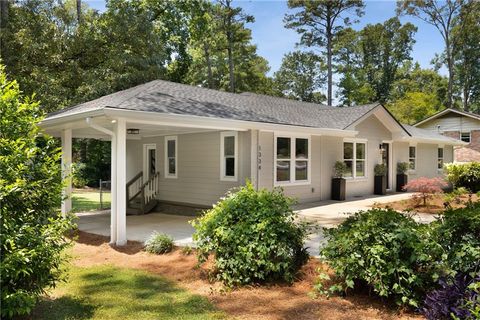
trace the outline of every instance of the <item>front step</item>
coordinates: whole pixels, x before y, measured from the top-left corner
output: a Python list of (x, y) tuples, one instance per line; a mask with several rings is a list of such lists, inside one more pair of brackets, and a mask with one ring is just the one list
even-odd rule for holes
[[(127, 215), (140, 215), (142, 214), (141, 207), (139, 202), (131, 202), (128, 207), (126, 211)], [(159, 200), (153, 199), (145, 205), (145, 208), (143, 214), (146, 214), (150, 212), (157, 206)]]

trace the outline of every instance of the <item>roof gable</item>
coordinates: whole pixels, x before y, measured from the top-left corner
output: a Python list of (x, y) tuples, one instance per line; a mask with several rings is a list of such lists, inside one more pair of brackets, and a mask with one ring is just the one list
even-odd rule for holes
[(420, 121), (413, 125), (416, 127), (420, 125), (424, 124), (432, 120), (443, 117), (447, 117), (448, 115), (453, 113), (456, 116), (463, 116), (475, 119), (480, 121), (480, 115), (469, 112), (449, 108), (444, 110), (443, 110), (425, 119)]

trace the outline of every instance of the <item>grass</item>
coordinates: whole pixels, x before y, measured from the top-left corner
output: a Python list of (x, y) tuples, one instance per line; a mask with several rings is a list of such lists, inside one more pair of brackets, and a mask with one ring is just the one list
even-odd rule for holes
[(52, 293), (50, 298), (45, 298), (40, 301), (32, 314), (30, 319), (67, 319), (71, 320), (90, 319), (146, 319), (225, 319), (224, 313), (218, 312), (206, 298), (189, 293), (185, 290), (178, 287), (172, 282), (162, 277), (138, 270), (108, 266), (108, 265), (83, 268), (77, 267), (70, 267), (68, 282), (60, 284)]
[[(73, 212), (82, 212), (89, 211), (100, 210), (100, 195), (99, 191), (75, 191), (72, 195), (72, 208)], [(108, 191), (108, 193), (103, 193), (103, 208), (110, 208), (111, 195)]]

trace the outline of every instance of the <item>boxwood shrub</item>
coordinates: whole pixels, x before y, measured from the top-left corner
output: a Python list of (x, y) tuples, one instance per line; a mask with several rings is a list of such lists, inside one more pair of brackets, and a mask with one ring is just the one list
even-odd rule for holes
[(390, 209), (374, 209), (358, 212), (348, 218), (336, 228), (326, 229), (325, 234), (328, 240), (327, 244), (321, 251), (321, 256), (335, 272), (340, 282), (329, 288), (333, 291), (342, 291), (366, 286), (380, 296), (392, 298), (400, 305), (409, 305), (417, 308), (423, 299), (426, 290), (433, 286), (439, 267), (438, 261), (442, 254), (442, 249), (437, 243), (426, 240), (431, 237), (432, 229), (427, 225), (419, 224), (411, 217)]
[(155, 231), (145, 243), (145, 251), (155, 254), (164, 254), (172, 251), (172, 250), (174, 246), (173, 239), (169, 236), (165, 234), (161, 234)]
[(197, 245), (197, 253), (200, 263), (204, 262), (211, 256), (214, 262), (216, 278), (229, 287), (277, 280), (292, 282), (299, 268), (307, 261), (308, 255), (303, 246), (307, 235), (307, 224), (297, 221), (297, 216), (292, 210), (291, 206), (295, 201), (284, 195), (281, 189), (267, 190), (255, 190), (251, 183), (247, 182), (246, 186), (230, 192), (211, 209), (207, 211), (200, 217), (192, 222), (196, 230), (193, 237)]

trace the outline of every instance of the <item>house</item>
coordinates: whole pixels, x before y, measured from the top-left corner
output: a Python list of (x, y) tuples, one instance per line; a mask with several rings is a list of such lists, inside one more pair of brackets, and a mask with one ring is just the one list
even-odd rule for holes
[(445, 109), (415, 124), (415, 127), (439, 133), (452, 138), (459, 139), (462, 141), (467, 143), (467, 145), (455, 147), (454, 154), (454, 161), (459, 162), (463, 162), (480, 161), (480, 115), (454, 109)]
[(197, 206), (211, 206), (230, 189), (243, 184), (248, 178), (256, 188), (283, 187), (286, 194), (298, 198), (301, 203), (330, 199), (332, 171), (335, 161), (340, 160), (347, 164), (347, 197), (373, 194), (374, 184), (373, 170), (376, 164), (383, 161), (387, 166), (388, 189), (392, 189), (396, 182), (396, 163), (411, 162), (411, 177), (427, 176), (432, 177), (440, 175), (444, 162), (453, 162), (453, 147), (464, 143), (435, 132), (401, 124), (380, 104), (341, 108), (249, 93), (236, 94), (158, 80), (115, 93), (50, 114), (41, 124), (46, 133), (62, 138), (62, 164), (67, 182), (65, 189), (66, 199), (62, 206), (63, 213), (70, 210), (71, 183), (67, 181), (71, 163), (72, 138), (92, 138), (112, 140), (111, 171), (112, 183), (111, 242), (119, 245), (126, 244), (126, 212), (139, 200), (142, 212), (150, 209), (157, 202)]

